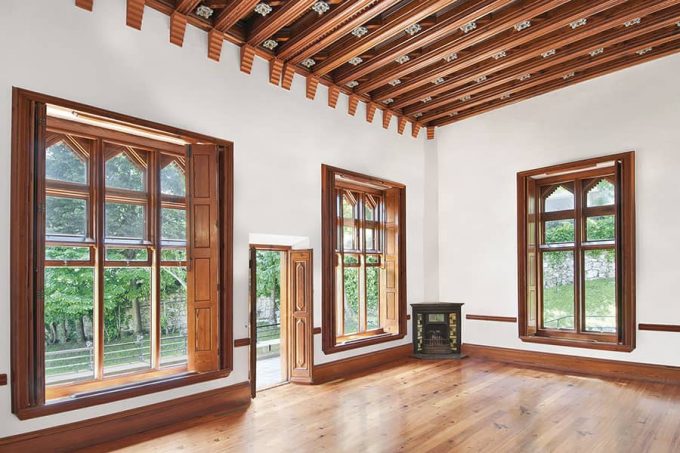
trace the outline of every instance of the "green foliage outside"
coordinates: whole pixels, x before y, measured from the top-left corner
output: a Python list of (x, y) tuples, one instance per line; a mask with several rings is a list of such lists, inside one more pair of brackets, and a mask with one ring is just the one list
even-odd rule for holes
[(257, 277), (256, 288), (256, 296), (261, 306), (267, 307), (265, 311), (259, 315), (257, 321), (258, 331), (257, 333), (258, 341), (264, 341), (280, 338), (280, 328), (275, 325), (280, 323), (280, 280), (281, 252), (265, 250), (256, 250), (256, 273)]
[[(356, 333), (359, 329), (359, 312), (360, 308), (359, 299), (359, 273), (361, 268), (357, 267), (344, 267), (344, 282), (345, 306), (344, 311), (345, 317), (344, 328), (345, 334)], [(379, 281), (380, 269), (377, 267), (366, 267), (366, 292), (367, 314), (367, 329), (375, 329), (379, 327)]]

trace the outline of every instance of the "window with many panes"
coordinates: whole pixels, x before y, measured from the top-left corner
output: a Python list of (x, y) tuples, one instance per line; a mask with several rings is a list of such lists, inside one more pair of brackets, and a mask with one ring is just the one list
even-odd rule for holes
[[(227, 262), (229, 249), (221, 246), (231, 230), (228, 191), (229, 156), (224, 148), (211, 144), (194, 144), (191, 139), (89, 114), (30, 99), (41, 95), (15, 92), (15, 124), (33, 124), (32, 128), (21, 129), (14, 143), (13, 176), (17, 185), (13, 199), (13, 318), (13, 373), (19, 377), (13, 389), (13, 409), (23, 418), (119, 399), (129, 392), (151, 391), (223, 376), (231, 367), (230, 351), (219, 345), (228, 342), (232, 333), (225, 328), (230, 298), (219, 289), (230, 283)], [(21, 270), (25, 265), (33, 270), (27, 274)]]
[(627, 350), (634, 348), (634, 205), (633, 154), (629, 153), (527, 172), (519, 173), (520, 207), (520, 313), (520, 333), (526, 341), (557, 342), (561, 344)]
[(404, 249), (404, 205), (405, 188), (401, 185), (330, 167), (324, 166), (324, 276), (324, 325), (323, 329), (325, 351), (330, 352), (401, 337), (405, 332), (405, 301), (402, 288), (405, 268)]

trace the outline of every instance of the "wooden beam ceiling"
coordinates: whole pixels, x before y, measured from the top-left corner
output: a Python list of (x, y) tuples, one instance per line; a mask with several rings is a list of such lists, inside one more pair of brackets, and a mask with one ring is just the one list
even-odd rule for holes
[[(335, 108), (341, 93), (349, 97), (348, 113), (355, 116), (360, 102), (366, 105), (365, 121), (372, 122), (378, 110), (382, 110), (382, 126), (387, 129), (395, 116), (397, 132), (403, 134), (407, 123), (411, 123), (411, 135), (417, 137), (424, 128), (428, 139), (434, 139), (436, 128), (554, 90), (680, 51), (680, 0), (284, 0), (127, 0), (127, 25), (140, 29), (146, 5), (170, 16), (170, 42), (182, 46), (187, 23), (208, 32), (208, 57), (219, 61), (223, 40), (241, 46), (240, 70), (250, 74), (255, 56), (269, 61), (269, 81), (290, 90), (295, 73), (306, 78), (306, 98), (315, 99), (320, 84), (328, 88), (328, 106)], [(92, 10), (94, 0), (74, 0), (77, 7)]]

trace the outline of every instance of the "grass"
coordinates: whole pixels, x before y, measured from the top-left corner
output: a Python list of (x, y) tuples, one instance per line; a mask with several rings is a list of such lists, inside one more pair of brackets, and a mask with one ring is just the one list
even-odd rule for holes
[[(587, 327), (597, 330), (604, 328), (609, 329), (614, 328), (616, 324), (615, 279), (609, 279), (588, 280), (585, 287), (586, 321)], [(573, 328), (574, 293), (574, 289), (573, 285), (562, 285), (544, 290), (544, 318), (546, 327), (559, 328)], [(567, 317), (560, 321), (556, 320)]]

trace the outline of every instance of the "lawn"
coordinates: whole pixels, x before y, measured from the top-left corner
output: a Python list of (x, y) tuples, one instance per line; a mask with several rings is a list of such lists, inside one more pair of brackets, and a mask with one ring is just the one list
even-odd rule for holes
[[(586, 325), (589, 330), (606, 331), (612, 331), (616, 325), (615, 278), (588, 280), (585, 287)], [(574, 289), (573, 285), (563, 285), (544, 289), (544, 326), (550, 328), (562, 328), (569, 329), (573, 328)]]

